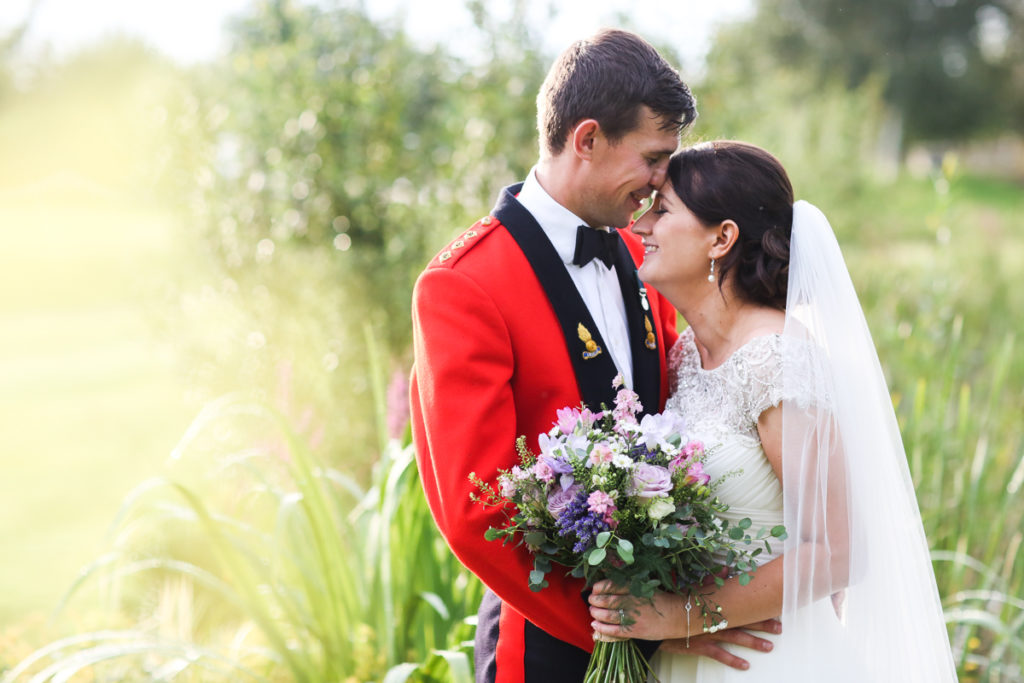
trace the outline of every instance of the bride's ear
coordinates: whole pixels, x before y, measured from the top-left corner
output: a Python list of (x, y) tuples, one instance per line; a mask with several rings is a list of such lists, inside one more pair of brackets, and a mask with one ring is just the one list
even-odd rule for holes
[(714, 238), (708, 256), (714, 259), (721, 259), (730, 251), (738, 239), (739, 235), (739, 229), (737, 224), (731, 220), (725, 220), (713, 229), (714, 233)]

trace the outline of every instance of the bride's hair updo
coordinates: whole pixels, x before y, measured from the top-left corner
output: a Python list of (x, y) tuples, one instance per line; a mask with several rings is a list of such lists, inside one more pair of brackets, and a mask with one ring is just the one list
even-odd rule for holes
[(726, 220), (733, 220), (739, 228), (739, 237), (727, 255), (715, 263), (720, 288), (728, 272), (735, 270), (735, 289), (738, 297), (753, 303), (784, 309), (786, 305), (790, 240), (793, 215), (793, 190), (786, 171), (775, 157), (759, 147), (738, 141), (712, 141), (679, 151), (669, 160), (668, 173), (675, 192), (690, 211), (706, 226), (717, 225)]

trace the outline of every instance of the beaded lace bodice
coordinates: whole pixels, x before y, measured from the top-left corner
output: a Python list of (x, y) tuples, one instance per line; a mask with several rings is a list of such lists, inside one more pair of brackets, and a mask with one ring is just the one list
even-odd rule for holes
[(680, 334), (669, 355), (670, 397), (665, 409), (683, 415), (689, 432), (699, 434), (706, 440), (735, 435), (760, 443), (756, 427), (759, 416), (765, 409), (779, 404), (784, 397), (782, 377), (784, 339), (779, 333), (754, 338), (732, 354), (722, 365), (710, 370), (703, 369), (691, 328)]

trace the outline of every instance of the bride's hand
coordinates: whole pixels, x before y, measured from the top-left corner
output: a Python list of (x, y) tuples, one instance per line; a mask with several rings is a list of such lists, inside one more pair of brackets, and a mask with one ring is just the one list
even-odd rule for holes
[(667, 593), (656, 593), (652, 601), (647, 601), (630, 596), (628, 588), (604, 580), (595, 584), (589, 598), (592, 626), (598, 635), (616, 638), (638, 638), (648, 640), (662, 640), (685, 636), (685, 620), (683, 616), (683, 600), (681, 596)]

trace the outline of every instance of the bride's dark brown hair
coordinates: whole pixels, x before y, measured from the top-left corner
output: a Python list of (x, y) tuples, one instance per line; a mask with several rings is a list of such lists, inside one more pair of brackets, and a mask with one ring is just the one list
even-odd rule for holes
[(775, 157), (759, 147), (743, 142), (723, 140), (704, 143), (677, 152), (670, 160), (668, 174), (676, 194), (693, 214), (706, 226), (717, 225), (726, 220), (733, 220), (739, 228), (739, 237), (727, 255), (715, 263), (719, 287), (728, 273), (735, 270), (735, 289), (738, 296), (748, 301), (782, 310), (786, 304), (790, 242), (793, 214), (793, 190), (786, 171)]

